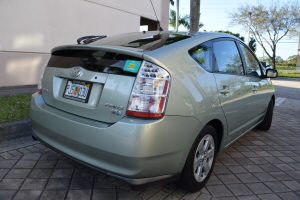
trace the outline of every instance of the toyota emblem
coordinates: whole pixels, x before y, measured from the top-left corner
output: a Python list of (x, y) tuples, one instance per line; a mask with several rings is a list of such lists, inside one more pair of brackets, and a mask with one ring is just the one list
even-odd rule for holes
[(81, 75), (82, 73), (82, 72), (81, 68), (78, 66), (74, 67), (71, 69), (71, 74), (73, 77), (77, 77)]

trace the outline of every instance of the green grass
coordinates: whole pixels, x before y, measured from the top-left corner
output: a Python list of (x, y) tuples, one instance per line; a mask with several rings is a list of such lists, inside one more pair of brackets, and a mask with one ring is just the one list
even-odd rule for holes
[(29, 119), (30, 106), (31, 94), (21, 94), (23, 95), (4, 96), (0, 96), (0, 123), (5, 123), (22, 120)]
[(284, 66), (276, 65), (276, 69), (279, 70), (296, 70), (296, 66)]
[(279, 70), (278, 68), (278, 76), (281, 77), (285, 77), (296, 78), (300, 78), (300, 71), (291, 71)]

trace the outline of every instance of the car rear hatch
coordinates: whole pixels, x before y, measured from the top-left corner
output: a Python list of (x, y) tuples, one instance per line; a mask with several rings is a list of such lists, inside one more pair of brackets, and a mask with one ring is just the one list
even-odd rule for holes
[(131, 92), (139, 67), (142, 62), (142, 50), (137, 50), (133, 51), (128, 49), (122, 49), (110, 47), (85, 46), (71, 45), (54, 48), (52, 52), (52, 56), (46, 67), (42, 81), (42, 94), (46, 104), (61, 110), (80, 116), (91, 119), (108, 123), (114, 123), (125, 116)]

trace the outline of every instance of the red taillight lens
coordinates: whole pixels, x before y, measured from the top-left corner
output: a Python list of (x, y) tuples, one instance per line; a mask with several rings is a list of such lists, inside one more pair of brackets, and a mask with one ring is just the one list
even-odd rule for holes
[(127, 111), (127, 115), (131, 116), (147, 118), (160, 118), (164, 116), (165, 108), (168, 96), (171, 78), (168, 72), (162, 68), (156, 65), (149, 62), (144, 61), (142, 64), (137, 76), (131, 95), (129, 105)]
[(164, 113), (149, 113), (141, 112), (129, 111), (128, 110), (127, 115), (132, 116), (146, 118), (160, 118), (164, 116)]

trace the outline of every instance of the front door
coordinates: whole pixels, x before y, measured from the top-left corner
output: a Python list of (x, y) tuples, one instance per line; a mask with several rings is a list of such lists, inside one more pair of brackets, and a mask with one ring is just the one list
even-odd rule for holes
[(246, 75), (250, 78), (250, 80), (252, 87), (252, 101), (254, 105), (253, 106), (254, 108), (252, 112), (257, 117), (257, 121), (263, 116), (265, 112), (269, 102), (270, 102), (271, 98), (272, 85), (270, 80), (262, 76), (262, 71), (259, 62), (247, 47), (243, 44), (239, 42), (238, 43), (238, 44), (241, 50), (242, 57), (244, 61), (245, 71)]

